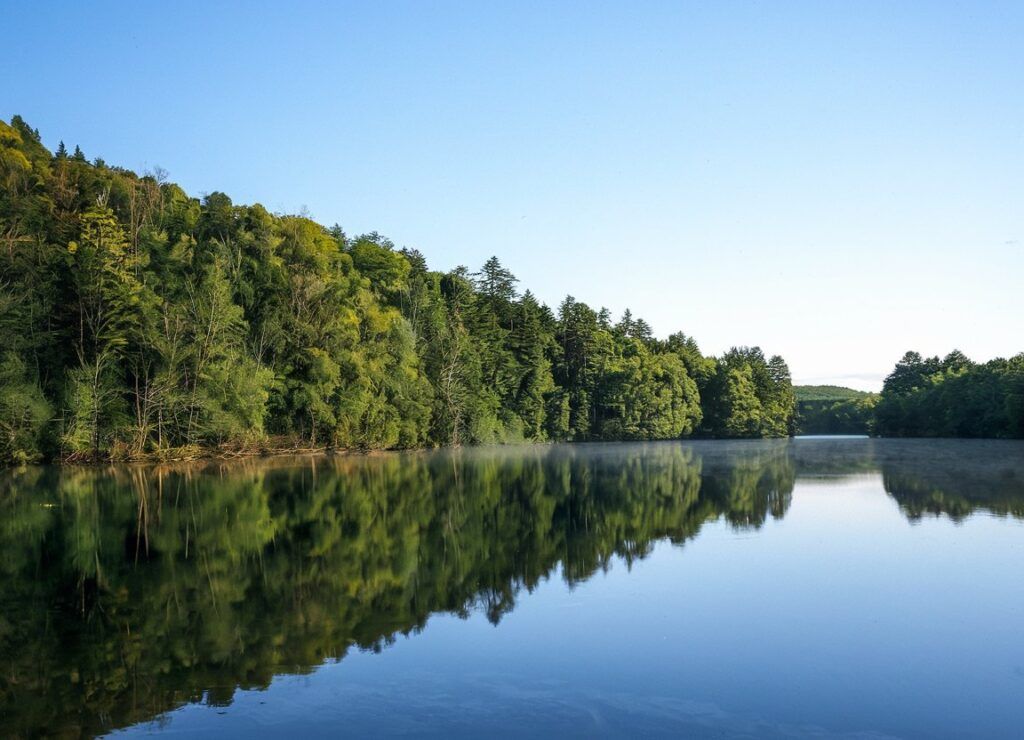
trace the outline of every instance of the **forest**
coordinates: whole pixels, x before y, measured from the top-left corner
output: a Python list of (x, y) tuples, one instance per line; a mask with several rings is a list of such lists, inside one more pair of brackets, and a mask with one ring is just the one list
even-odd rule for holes
[(795, 386), (796, 408), (796, 425), (798, 433), (811, 435), (844, 434), (871, 434), (874, 428), (874, 411), (879, 395), (832, 385), (823, 386)]
[(618, 320), (569, 296), (554, 310), (537, 300), (496, 257), (477, 270), (434, 271), (417, 250), (397, 247), (377, 233), (354, 236), (302, 216), (273, 214), (260, 205), (236, 205), (224, 192), (192, 197), (158, 171), (140, 176), (61, 145), (51, 153), (28, 124), (17, 116), (0, 125), (0, 460), (9, 463), (191, 457), (215, 450), (233, 453), (316, 448), (373, 449), (529, 441), (637, 440), (703, 437), (755, 438), (786, 436), (794, 431), (795, 398), (784, 359), (742, 346), (717, 357), (703, 356), (694, 339), (680, 332), (659, 340), (645, 321), (626, 311)]
[(1024, 438), (1024, 353), (1005, 359), (999, 358), (983, 363), (975, 363), (957, 349), (943, 357), (924, 357), (915, 351), (907, 352), (886, 378), (880, 395), (834, 386), (795, 386), (796, 408), (795, 426), (800, 434), (867, 434), (886, 437), (1006, 438)]
[(907, 437), (949, 437), (1024, 438), (1024, 352), (1009, 359), (998, 358), (984, 363), (975, 363), (961, 352), (955, 350), (943, 358), (936, 357), (926, 358), (916, 352), (907, 352), (886, 379), (875, 410), (874, 432), (882, 436)]
[(1024, 355), (977, 364), (958, 351), (942, 359), (907, 352), (877, 395), (830, 387), (793, 388), (785, 360), (742, 346), (716, 357), (703, 355), (694, 339), (680, 332), (662, 339), (628, 310), (617, 319), (568, 295), (554, 311), (540, 301), (494, 256), (477, 269), (431, 270), (421, 252), (396, 246), (376, 233), (354, 236), (302, 216), (273, 214), (260, 205), (236, 205), (222, 192), (192, 198), (159, 171), (140, 176), (61, 145), (50, 153), (37, 132), (17, 116), (0, 126), (0, 463), (165, 458), (303, 449), (386, 449), (511, 442), (781, 437), (796, 433), (868, 433), (886, 436), (1024, 437)]

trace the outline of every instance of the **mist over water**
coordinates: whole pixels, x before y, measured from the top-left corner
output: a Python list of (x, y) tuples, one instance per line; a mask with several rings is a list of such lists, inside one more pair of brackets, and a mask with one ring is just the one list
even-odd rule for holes
[(1024, 442), (800, 438), (794, 440), (553, 445), (100, 468), (23, 468), (0, 477), (0, 735), (24, 736), (47, 732), (86, 737), (115, 731), (220, 734), (611, 735), (1013, 737), (1024, 720), (1024, 581), (1007, 577), (1024, 553)]

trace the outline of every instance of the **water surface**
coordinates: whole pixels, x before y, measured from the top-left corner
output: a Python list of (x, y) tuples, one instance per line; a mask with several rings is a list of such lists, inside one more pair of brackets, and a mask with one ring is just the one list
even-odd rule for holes
[(818, 439), (784, 441), (569, 445), (88, 469), (26, 468), (0, 477), (0, 735), (196, 734), (201, 735), (676, 735), (720, 737), (1020, 737), (1024, 718), (1024, 444), (1012, 442)]

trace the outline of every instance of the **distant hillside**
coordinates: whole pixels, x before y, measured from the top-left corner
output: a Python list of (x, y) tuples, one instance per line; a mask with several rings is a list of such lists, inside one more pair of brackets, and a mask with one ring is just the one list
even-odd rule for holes
[(797, 429), (799, 434), (869, 434), (873, 427), (873, 411), (878, 399), (877, 395), (844, 387), (831, 385), (818, 385), (814, 386), (794, 386), (797, 405)]
[(862, 398), (872, 394), (866, 392), (840, 386), (830, 385), (795, 385), (794, 389), (797, 402), (808, 401), (827, 401), (850, 400)]

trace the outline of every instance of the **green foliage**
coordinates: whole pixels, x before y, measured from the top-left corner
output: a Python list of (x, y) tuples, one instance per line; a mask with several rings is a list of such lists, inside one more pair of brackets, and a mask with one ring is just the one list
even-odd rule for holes
[(872, 394), (866, 392), (840, 386), (830, 385), (799, 385), (794, 387), (795, 396), (798, 403), (805, 402), (838, 401), (858, 399)]
[(604, 405), (601, 426), (601, 437), (613, 439), (663, 439), (689, 436), (697, 427), (702, 417), (696, 383), (689, 376), (681, 359), (672, 353), (652, 354), (639, 339), (625, 341), (621, 356), (615, 357), (606, 370), (601, 397)]
[(820, 385), (818, 386), (795, 386), (794, 390), (797, 404), (797, 414), (796, 425), (799, 433), (820, 435), (835, 434), (871, 434), (874, 430), (874, 415), (879, 395), (834, 385)]
[(1024, 438), (1024, 353), (1008, 359), (995, 359), (983, 364), (975, 364), (957, 350), (941, 359), (937, 357), (925, 358), (915, 352), (907, 352), (885, 381), (876, 410), (876, 430), (880, 435), (907, 437), (975, 437)]
[(706, 382), (705, 399), (705, 427), (709, 435), (720, 437), (745, 437), (749, 438), (786, 436), (795, 430), (795, 397), (788, 367), (781, 357), (774, 356), (766, 360), (760, 348), (741, 347), (732, 349), (723, 356)]
[(42, 435), (45, 426), (52, 416), (52, 410), (37, 384), (31, 381), (24, 362), (12, 352), (6, 352), (0, 360), (0, 462), (19, 464), (36, 461), (41, 457), (44, 443)]
[(746, 365), (736, 368), (732, 368), (722, 365), (725, 376), (724, 388), (718, 404), (721, 414), (719, 427), (725, 436), (738, 437), (753, 437), (758, 436), (762, 421), (762, 406), (757, 394), (752, 375), (752, 369)]
[(800, 434), (871, 434), (874, 430), (875, 409), (879, 398), (878, 394), (865, 394), (858, 397), (835, 400), (801, 400), (797, 402), (797, 426)]
[(102, 411), (101, 403), (96, 392), (96, 384), (90, 376), (88, 369), (78, 368), (68, 372), (68, 389), (65, 402), (66, 406), (67, 421), (61, 436), (61, 444), (65, 451), (72, 454), (87, 454), (97, 449), (100, 443), (100, 434), (99, 421)]
[(22, 120), (0, 125), (0, 338), (23, 366), (2, 380), (17, 430), (9, 433), (28, 458), (51, 449), (73, 459), (172, 455), (181, 448), (278, 446), (384, 448), (530, 441), (677, 438), (698, 434), (720, 436), (784, 436), (792, 432), (792, 397), (785, 363), (754, 350), (735, 350), (720, 361), (702, 355), (694, 340), (678, 332), (662, 342), (644, 320), (627, 311), (619, 322), (569, 297), (555, 314), (528, 291), (518, 293), (518, 279), (494, 256), (475, 273), (463, 267), (445, 273), (430, 271), (419, 252), (399, 249), (376, 233), (350, 239), (339, 226), (327, 229), (305, 217), (271, 215), (261, 205), (241, 206), (219, 191), (196, 200), (158, 173), (141, 177), (63, 148), (52, 156)]

